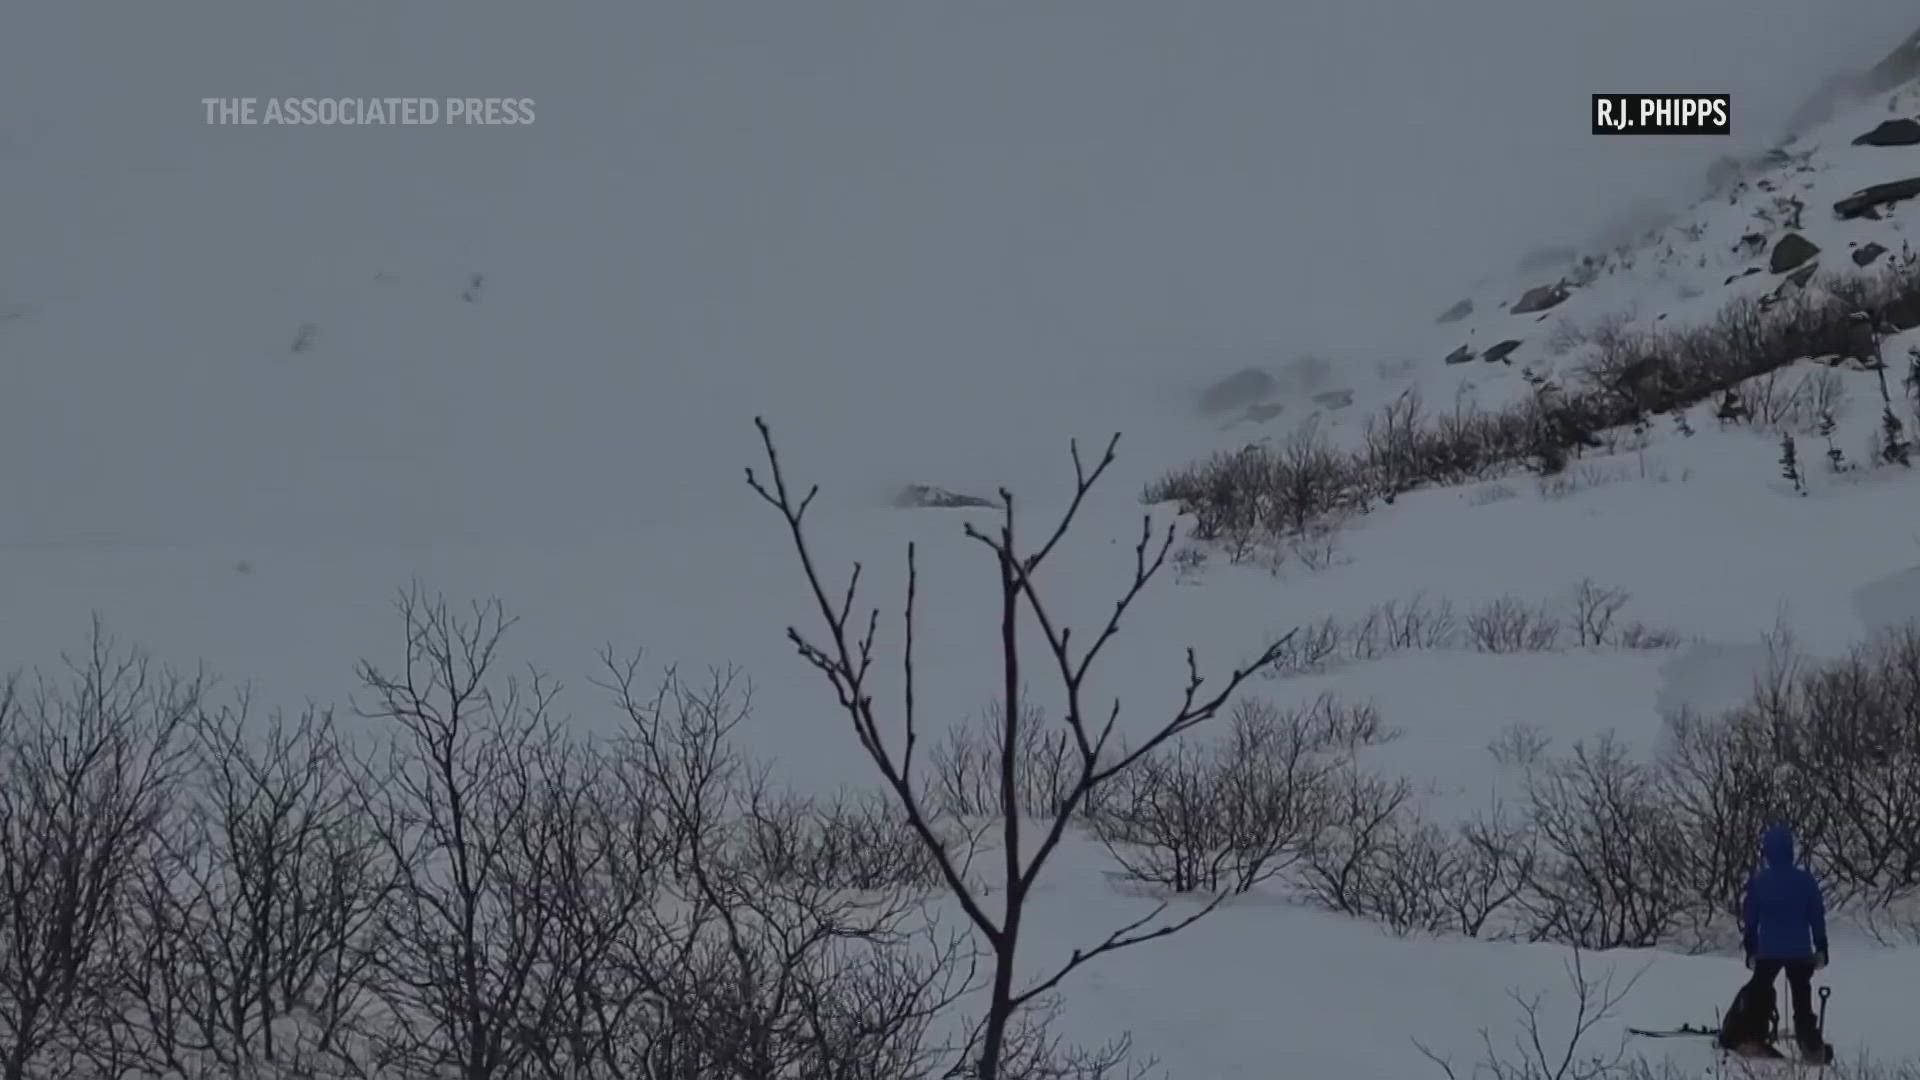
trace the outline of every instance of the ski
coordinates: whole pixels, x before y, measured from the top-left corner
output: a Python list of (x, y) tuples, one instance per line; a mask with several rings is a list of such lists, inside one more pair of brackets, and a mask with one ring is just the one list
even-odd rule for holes
[(1649, 1038), (1707, 1037), (1718, 1036), (1719, 1028), (1709, 1028), (1683, 1024), (1679, 1028), (1667, 1029), (1647, 1029), (1630, 1027), (1626, 1029), (1630, 1035)]

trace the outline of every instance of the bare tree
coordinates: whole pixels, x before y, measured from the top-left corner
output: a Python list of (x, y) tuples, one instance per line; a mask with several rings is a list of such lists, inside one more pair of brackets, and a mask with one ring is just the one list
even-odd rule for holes
[[(877, 609), (858, 628), (853, 610), (860, 574), (858, 564), (838, 597), (828, 589), (804, 534), (804, 516), (818, 489), (796, 498), (786, 482), (768, 425), (757, 419), (771, 477), (770, 488), (748, 469), (747, 482), (784, 519), (827, 634), (824, 646), (789, 628), (789, 637), (804, 658), (825, 676), (853, 726), (858, 741), (907, 813), (910, 824), (937, 859), (946, 885), (994, 956), (992, 987), (975, 1066), (978, 1080), (1003, 1080), (1008, 1029), (1018, 1012), (1060, 984), (1069, 973), (1100, 956), (1176, 932), (1212, 910), (1212, 904), (1179, 921), (1159, 922), (1163, 906), (1072, 954), (1064, 964), (1023, 987), (1017, 982), (1016, 964), (1027, 900), (1078, 810), (1091, 793), (1167, 742), (1213, 717), (1247, 677), (1273, 663), (1284, 646), (1275, 644), (1229, 677), (1222, 689), (1207, 698), (1192, 649), (1187, 654), (1189, 677), (1180, 707), (1126, 750), (1115, 742), (1120, 710), (1116, 701), (1102, 719), (1087, 699), (1086, 682), (1094, 663), (1134, 601), (1164, 565), (1175, 536), (1171, 526), (1156, 545), (1151, 519), (1144, 521), (1131, 580), (1090, 645), (1075, 653), (1070, 629), (1057, 622), (1034, 577), (1065, 535), (1090, 489), (1114, 459), (1117, 435), (1090, 471), (1073, 448), (1077, 484), (1070, 504), (1045, 542), (1028, 554), (1016, 545), (1013, 494), (1002, 488), (1002, 524), (993, 536), (968, 527), (967, 534), (991, 550), (998, 569), (1003, 690), (998, 826), (1003, 865), (994, 886), (1004, 900), (998, 916), (986, 911), (983, 891), (967, 880), (947, 841), (936, 831), (924, 806), (913, 770), (919, 734), (915, 701), (913, 626), (918, 583), (915, 551), (909, 546), (903, 661), (905, 685), (899, 719), (905, 735), (895, 748), (868, 685), (878, 634)], [(1079, 773), (1062, 806), (1039, 819), (1040, 837), (1029, 850), (1024, 832), (1030, 808), (1023, 806), (1017, 754), (1022, 742), (1018, 728), (1025, 716), (1018, 630), (1023, 608), (1037, 622), (1058, 672), (1064, 699), (1060, 718), (1073, 735)]]
[(606, 944), (599, 965), (616, 972), (637, 1008), (608, 1050), (617, 1075), (651, 1078), (710, 1077), (745, 1080), (788, 1075), (831, 1076), (854, 1080), (911, 1080), (929, 1073), (942, 1052), (929, 1027), (973, 982), (965, 936), (943, 935), (936, 923), (922, 917), (915, 891), (860, 888), (827, 864), (847, 856), (815, 847), (806, 822), (811, 809), (772, 797), (761, 772), (732, 745), (730, 734), (750, 713), (750, 696), (727, 670), (695, 685), (671, 669), (651, 696), (637, 692), (636, 663), (612, 664), (606, 685), (632, 725), (615, 747), (613, 771), (631, 806), (627, 816), (655, 835), (660, 869), (659, 901), (639, 909), (636, 931)]
[(359, 676), (373, 698), (361, 714), (387, 723), (384, 760), (354, 769), (355, 800), (395, 875), (395, 888), (381, 915), (386, 942), (375, 976), (389, 1024), (380, 1041), (390, 1066), (418, 1073), (454, 1072), (463, 1080), (484, 1080), (513, 1072), (528, 1054), (521, 1032), (542, 1029), (562, 1005), (554, 973), (544, 968), (548, 938), (560, 926), (560, 903), (549, 886), (567, 845), (578, 841), (571, 819), (551, 811), (584, 783), (580, 753), (568, 744), (550, 709), (556, 689), (536, 671), (527, 683), (495, 675), (500, 643), (511, 623), (498, 601), (475, 605), (467, 618), (451, 612), (443, 599), (428, 599), (417, 587), (403, 594), (398, 605), (406, 630), (406, 657), (397, 675), (365, 661)]
[(1686, 887), (1687, 854), (1683, 838), (1676, 837), (1655, 769), (1630, 758), (1625, 748), (1608, 733), (1589, 746), (1576, 742), (1568, 759), (1552, 763), (1526, 778), (1531, 823), (1538, 841), (1538, 856), (1521, 906), (1526, 909), (1531, 937), (1598, 949), (1656, 946), (1685, 921), (1691, 900)]
[[(184, 1026), (196, 1048), (230, 1069), (252, 1060), (271, 1064), (346, 1053), (362, 1009), (375, 920), (387, 890), (387, 870), (352, 804), (346, 761), (327, 712), (309, 708), (291, 722), (277, 715), (258, 729), (250, 722), (251, 700), (243, 693), (234, 705), (198, 713), (193, 723), (193, 797), (184, 802), (130, 926), (128, 988), (144, 1001), (150, 1018), (177, 1016), (176, 1031), (149, 1030), (154, 1040), (178, 1039)], [(297, 1017), (303, 1029), (290, 1041), (282, 1017)]]
[(63, 1034), (80, 1027), (74, 1038), (82, 1047), (95, 1033), (87, 1029), (112, 1013), (112, 933), (171, 798), (183, 751), (179, 732), (197, 703), (202, 682), (152, 669), (144, 655), (120, 650), (96, 619), (85, 656), (65, 659), (70, 674), (65, 684), (38, 677), (29, 688), (13, 677), (0, 687), (0, 1078), (23, 1080)]

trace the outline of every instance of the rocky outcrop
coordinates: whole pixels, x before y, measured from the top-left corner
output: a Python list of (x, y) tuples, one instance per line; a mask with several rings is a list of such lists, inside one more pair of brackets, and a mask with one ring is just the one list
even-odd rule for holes
[(1446, 324), (1459, 321), (1471, 315), (1474, 309), (1471, 299), (1463, 299), (1450, 307), (1436, 318), (1436, 324)]
[(1834, 210), (1841, 218), (1854, 218), (1863, 217), (1875, 219), (1879, 217), (1878, 206), (1908, 200), (1920, 195), (1920, 177), (1915, 177), (1871, 186), (1835, 203)]
[(1475, 351), (1469, 345), (1461, 345), (1445, 357), (1444, 362), (1449, 365), (1455, 365), (1469, 362), (1475, 358)]
[(1563, 284), (1537, 286), (1528, 290), (1510, 309), (1513, 314), (1527, 314), (1547, 310), (1565, 301), (1570, 294)]
[(1872, 130), (1852, 139), (1852, 145), (1861, 146), (1894, 147), (1920, 145), (1920, 122), (1905, 118), (1883, 121)]
[(982, 497), (958, 493), (930, 485), (909, 485), (895, 497), (895, 506), (905, 508), (992, 508), (996, 503)]
[(1519, 339), (1508, 339), (1500, 342), (1490, 347), (1483, 353), (1481, 358), (1487, 362), (1511, 362), (1508, 358), (1523, 342)]
[(1769, 262), (1769, 270), (1773, 273), (1782, 273), (1793, 270), (1819, 254), (1819, 248), (1800, 234), (1790, 232), (1781, 238), (1774, 246)]
[(1870, 242), (1852, 251), (1851, 259), (1858, 266), (1865, 267), (1870, 265), (1888, 250), (1882, 244)]

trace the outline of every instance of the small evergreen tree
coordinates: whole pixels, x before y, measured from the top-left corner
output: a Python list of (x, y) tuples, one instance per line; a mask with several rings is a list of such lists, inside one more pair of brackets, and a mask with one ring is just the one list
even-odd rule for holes
[(1781, 455), (1779, 461), (1782, 467), (1782, 476), (1790, 481), (1797, 493), (1805, 495), (1805, 488), (1798, 466), (1797, 447), (1791, 434), (1783, 434)]
[(1896, 464), (1910, 468), (1912, 465), (1910, 444), (1905, 436), (1904, 427), (1889, 405), (1883, 411), (1883, 438), (1881, 450), (1881, 458), (1884, 464)]
[(1847, 471), (1847, 465), (1844, 454), (1837, 445), (1834, 438), (1837, 425), (1830, 409), (1823, 409), (1820, 416), (1818, 431), (1827, 444), (1826, 454), (1831, 470), (1836, 473)]

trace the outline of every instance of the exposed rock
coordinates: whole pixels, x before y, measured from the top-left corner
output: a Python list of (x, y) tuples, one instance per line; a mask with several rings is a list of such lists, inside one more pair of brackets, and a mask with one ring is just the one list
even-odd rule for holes
[(1526, 314), (1547, 310), (1568, 299), (1569, 291), (1560, 284), (1535, 286), (1527, 291), (1513, 306), (1510, 310), (1512, 314)]
[(1741, 253), (1743, 248), (1745, 254), (1752, 255), (1764, 250), (1767, 238), (1764, 233), (1754, 232), (1743, 235), (1733, 249), (1737, 253)]
[(1754, 266), (1740, 273), (1729, 276), (1723, 284), (1729, 285), (1742, 278), (1763, 272), (1760, 267)]
[(1853, 139), (1851, 145), (1889, 147), (1920, 145), (1920, 122), (1905, 118), (1883, 121), (1872, 130)]
[(1508, 339), (1500, 342), (1488, 348), (1482, 355), (1482, 359), (1487, 362), (1511, 362), (1508, 358), (1513, 351), (1523, 343), (1520, 339)]
[(1820, 249), (1798, 233), (1789, 232), (1776, 243), (1769, 260), (1769, 270), (1773, 273), (1783, 273), (1799, 266), (1816, 256)]
[(1920, 196), (1920, 177), (1915, 177), (1871, 186), (1835, 203), (1834, 210), (1842, 218), (1866, 217), (1878, 218), (1877, 208), (1884, 204), (1902, 201)]
[(1475, 354), (1471, 347), (1463, 344), (1445, 357), (1444, 362), (1449, 365), (1453, 365), (1465, 363), (1474, 359)]
[(1920, 326), (1920, 302), (1908, 299), (1896, 299), (1883, 308), (1880, 313), (1882, 320), (1896, 331), (1904, 331)]
[(930, 485), (909, 485), (896, 496), (895, 506), (905, 508), (969, 508), (982, 507), (991, 508), (997, 505), (992, 501), (981, 497), (954, 492)]
[(1871, 241), (1853, 251), (1851, 256), (1854, 263), (1858, 266), (1864, 267), (1873, 263), (1881, 255), (1888, 250), (1882, 245)]
[(1264, 423), (1280, 415), (1284, 410), (1284, 404), (1270, 403), (1252, 405), (1247, 408), (1242, 418), (1245, 422), (1254, 423)]
[(1339, 389), (1316, 394), (1312, 400), (1323, 408), (1334, 409), (1346, 408), (1352, 405), (1354, 398), (1354, 391), (1347, 389)]
[(1459, 301), (1450, 307), (1436, 318), (1436, 323), (1445, 324), (1459, 321), (1471, 315), (1474, 309), (1470, 298)]
[(1272, 374), (1257, 368), (1246, 368), (1217, 382), (1201, 394), (1200, 407), (1203, 413), (1218, 414), (1243, 409), (1272, 395), (1277, 389), (1277, 381)]
[(1785, 279), (1786, 283), (1798, 288), (1805, 288), (1818, 268), (1818, 263), (1811, 263), (1792, 273)]

